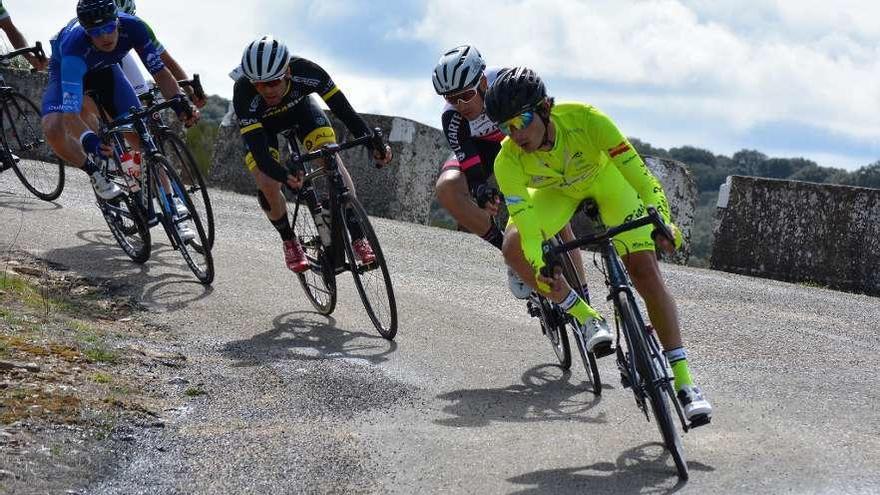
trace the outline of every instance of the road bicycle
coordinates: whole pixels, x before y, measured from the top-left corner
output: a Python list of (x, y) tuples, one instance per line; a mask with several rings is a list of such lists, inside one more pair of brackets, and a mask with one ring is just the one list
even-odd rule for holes
[[(13, 88), (5, 85), (5, 81), (0, 74), (0, 136), (0, 173), (9, 169), (13, 170), (27, 190), (41, 200), (50, 201), (57, 199), (63, 190), (64, 180), (64, 166), (61, 162), (51, 163), (46, 161), (50, 155), (42, 130), (41, 121), (41, 113), (35, 104)], [(41, 43), (37, 42), (34, 47), (24, 48), (0, 56), (0, 65), (8, 65), (10, 60), (17, 56), (29, 53), (44, 61), (45, 55)]]
[[(213, 211), (206, 183), (192, 152), (186, 142), (175, 129), (167, 124), (163, 116), (164, 112), (154, 112), (147, 120), (147, 124), (158, 147), (177, 173), (185, 187), (205, 227), (207, 236), (207, 247), (212, 248), (214, 244), (215, 234), (215, 225)], [(199, 74), (194, 74), (192, 79), (178, 81), (178, 85), (182, 88), (190, 87), (196, 97), (202, 99), (206, 97), (201, 84)], [(144, 106), (149, 107), (164, 100), (158, 87), (154, 87), (139, 96)]]
[[(147, 123), (153, 114), (168, 108), (188, 108), (183, 96), (179, 95), (144, 109), (131, 108), (128, 116), (109, 122), (104, 121), (98, 137), (112, 144), (113, 152), (101, 165), (102, 171), (108, 179), (116, 183), (125, 193), (113, 200), (104, 200), (96, 195), (97, 203), (116, 241), (133, 261), (143, 263), (149, 259), (151, 251), (150, 228), (158, 224), (162, 225), (174, 249), (180, 252), (186, 263), (199, 281), (207, 286), (214, 280), (214, 264), (206, 231), (185, 185), (169, 162), (159, 149)], [(133, 132), (139, 137), (141, 152), (131, 151), (125, 136)], [(181, 225), (191, 222), (196, 232), (191, 240), (181, 236)], [(130, 156), (142, 156), (142, 164), (137, 164), (135, 158), (122, 160)]]
[[(605, 276), (605, 283), (609, 290), (608, 300), (613, 303), (616, 333), (616, 360), (623, 387), (632, 389), (637, 405), (647, 420), (653, 415), (666, 448), (671, 454), (681, 480), (688, 479), (688, 469), (680, 435), (673, 421), (673, 409), (680, 420), (684, 432), (709, 422), (709, 418), (700, 418), (690, 423), (686, 420), (674, 390), (672, 373), (656, 335), (650, 325), (646, 325), (636, 302), (631, 281), (623, 263), (614, 246), (613, 236), (648, 225), (653, 225), (658, 233), (672, 239), (672, 234), (654, 207), (648, 206), (647, 215), (600, 232), (579, 237), (569, 242), (544, 244), (545, 274), (551, 274), (555, 266), (564, 266), (560, 260), (560, 255), (574, 249), (593, 247), (603, 262), (593, 261)], [(580, 208), (595, 223), (599, 222), (598, 206), (592, 201), (586, 201)]]
[[(329, 316), (335, 308), (337, 300), (336, 275), (345, 271), (351, 271), (358, 292), (371, 321), (381, 335), (390, 340), (396, 336), (398, 324), (396, 302), (391, 279), (379, 241), (364, 208), (343, 180), (338, 153), (344, 150), (360, 146), (370, 149), (384, 149), (385, 145), (381, 130), (376, 128), (373, 137), (369, 135), (340, 144), (330, 144), (310, 153), (299, 155), (292, 149), (288, 166), (292, 173), (304, 172), (303, 187), (294, 193), (296, 206), (293, 210), (291, 223), (310, 263), (310, 269), (297, 275), (309, 300), (319, 313)], [(353, 244), (361, 239), (368, 242), (375, 256), (372, 262), (365, 264), (358, 258)], [(302, 203), (306, 205), (307, 214), (299, 214)], [(288, 143), (294, 143), (291, 133), (285, 133)], [(318, 163), (317, 167), (306, 170), (307, 165)]]

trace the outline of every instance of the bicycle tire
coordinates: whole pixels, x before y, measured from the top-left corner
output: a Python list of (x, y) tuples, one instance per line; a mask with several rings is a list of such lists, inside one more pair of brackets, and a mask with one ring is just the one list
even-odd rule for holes
[(41, 200), (52, 201), (58, 198), (63, 190), (65, 173), (63, 164), (45, 162), (42, 158), (48, 155), (48, 148), (42, 132), (41, 115), (36, 105), (23, 95), (13, 90), (2, 96), (2, 113), (0, 126), (3, 143), (9, 152), (6, 156), (11, 162), (13, 170), (27, 190)]
[[(147, 167), (151, 167), (152, 188), (162, 213), (162, 223), (172, 243), (180, 252), (190, 270), (203, 285), (209, 285), (213, 282), (215, 274), (212, 252), (207, 243), (207, 235), (198, 213), (184, 185), (171, 165), (164, 156), (158, 154), (147, 158)], [(176, 224), (189, 221), (195, 226), (197, 238), (184, 242), (180, 237)], [(176, 213), (175, 205), (168, 201), (167, 195), (176, 196), (186, 207), (188, 213), (187, 217), (181, 218)], [(160, 177), (163, 172), (167, 178), (171, 191), (166, 189)], [(203, 258), (197, 262), (196, 256)]]
[[(364, 209), (358, 200), (353, 196), (347, 196), (343, 202), (340, 216), (342, 220), (344, 245), (349, 264), (356, 286), (369, 317), (380, 334), (388, 340), (392, 340), (397, 332), (398, 323), (396, 303), (392, 283), (385, 259), (379, 241)], [(359, 266), (358, 259), (354, 251), (349, 227), (348, 208), (356, 218), (365, 238), (369, 242), (375, 256), (375, 261), (368, 266)], [(381, 282), (384, 286), (387, 299), (387, 313), (378, 316), (375, 302), (368, 296), (363, 279), (364, 275), (376, 272), (377, 268), (381, 273)], [(379, 278), (375, 277), (374, 283), (379, 284)], [(376, 294), (377, 298), (381, 296), (381, 290)], [(387, 321), (383, 321), (380, 317), (387, 317)]]
[(207, 245), (209, 249), (213, 248), (215, 237), (215, 224), (212, 206), (206, 185), (197, 163), (185, 141), (172, 131), (168, 130), (159, 134), (159, 144), (163, 154), (178, 174), (195, 206), (206, 229), (207, 239)]
[(550, 342), (559, 363), (560, 368), (564, 370), (570, 369), (572, 361), (569, 341), (566, 326), (566, 315), (554, 304), (543, 297), (539, 296), (534, 299), (538, 306), (540, 316), (539, 319), (543, 332)]
[[(571, 316), (569, 319), (585, 372), (592, 387), (594, 395), (601, 396), (602, 384), (596, 357), (592, 352), (587, 351), (575, 319)], [(584, 285), (575, 268), (572, 260), (570, 254), (566, 252), (561, 258), (563, 275), (571, 287), (578, 292), (580, 296), (586, 300), (585, 294), (581, 293), (581, 289)]]
[[(104, 200), (96, 195), (97, 204), (111, 232), (117, 243), (130, 258), (136, 263), (143, 264), (149, 259), (151, 252), (151, 243), (150, 230), (142, 210), (130, 196), (123, 194), (117, 200), (109, 201)], [(130, 220), (129, 225), (124, 222), (125, 218)], [(125, 209), (120, 208), (124, 205)]]
[(644, 389), (648, 396), (651, 409), (666, 448), (670, 452), (681, 480), (687, 480), (689, 476), (688, 468), (680, 435), (674, 424), (670, 407), (667, 401), (668, 396), (665, 389), (666, 384), (658, 377), (648, 348), (648, 344), (645, 340), (646, 330), (642, 321), (635, 313), (635, 305), (628, 294), (622, 291), (618, 293), (617, 300), (618, 310), (623, 323), (630, 335), (631, 355), (634, 360)]
[(322, 242), (308, 205), (301, 203), (293, 228), (310, 264), (310, 270), (296, 275), (309, 301), (319, 314), (329, 315), (334, 311), (337, 301), (337, 291), (335, 273), (335, 269), (326, 248)]

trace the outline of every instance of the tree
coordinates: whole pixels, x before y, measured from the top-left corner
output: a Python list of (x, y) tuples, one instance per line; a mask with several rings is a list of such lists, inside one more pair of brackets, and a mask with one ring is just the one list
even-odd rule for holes
[(694, 164), (699, 163), (704, 164), (712, 168), (714, 168), (716, 164), (716, 156), (710, 151), (690, 146), (682, 146), (684, 147), (673, 148), (669, 150), (669, 156), (686, 164)]
[(744, 149), (737, 152), (733, 155), (732, 160), (736, 168), (736, 172), (740, 174), (751, 175), (759, 175), (763, 164), (769, 158), (764, 154), (755, 150), (748, 150)]

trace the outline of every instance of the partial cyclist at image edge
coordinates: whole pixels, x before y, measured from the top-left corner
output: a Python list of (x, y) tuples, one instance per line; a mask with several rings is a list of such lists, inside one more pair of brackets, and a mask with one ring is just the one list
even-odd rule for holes
[[(653, 204), (674, 233), (674, 245), (664, 238), (657, 241), (668, 252), (680, 246), (681, 232), (671, 224), (668, 203), (662, 187), (633, 147), (608, 117), (592, 106), (580, 103), (556, 103), (547, 93), (542, 79), (532, 69), (517, 67), (497, 78), (486, 95), (486, 111), (507, 136), (495, 161), (495, 174), (510, 214), (503, 250), (506, 260), (530, 286), (549, 296), (585, 326), (591, 351), (611, 346), (612, 338), (604, 318), (572, 289), (555, 287), (559, 280), (541, 276), (540, 270), (544, 265), (542, 243), (564, 228), (584, 199), (592, 198), (597, 204), (603, 224), (611, 227), (645, 215), (645, 204)], [(645, 300), (650, 319), (660, 338), (673, 371), (676, 391), (689, 420), (702, 415), (711, 416), (711, 407), (691, 377), (686, 353), (681, 338), (675, 302), (665, 286), (656, 257), (652, 228), (648, 226), (615, 236), (615, 247), (623, 260), (637, 290)]]
[[(13, 49), (20, 49), (28, 46), (28, 42), (24, 36), (13, 22), (10, 14), (0, 0), (0, 28), (4, 31), (12, 45)], [(24, 56), (35, 70), (42, 70), (46, 68), (48, 61), (41, 60), (32, 54), (25, 54)]]
[[(139, 18), (118, 12), (114, 0), (80, 0), (77, 4), (77, 18), (68, 23), (51, 41), (52, 53), (49, 64), (49, 80), (43, 99), (43, 128), (50, 145), (57, 154), (73, 166), (82, 169), (89, 175), (96, 192), (101, 199), (110, 200), (123, 193), (118, 186), (103, 176), (96, 161), (111, 151), (101, 143), (96, 133), (99, 121), (95, 103), (84, 93), (90, 89), (100, 96), (102, 110), (114, 119), (126, 116), (130, 107), (141, 108), (140, 102), (118, 63), (133, 48), (158, 84), (164, 96), (169, 99), (180, 93), (180, 87), (162, 61), (163, 47), (147, 24)], [(198, 119), (198, 114), (181, 102), (174, 109), (180, 119), (189, 125)]]
[[(257, 183), (259, 204), (282, 240), (286, 266), (294, 272), (301, 273), (309, 269), (309, 261), (297, 239), (288, 217), (285, 198), (281, 192), (281, 185), (285, 184), (297, 191), (302, 185), (302, 171), (293, 174), (280, 160), (278, 133), (292, 131), (308, 152), (336, 142), (336, 136), (329, 119), (310, 95), (318, 94), (355, 137), (360, 137), (374, 134), (364, 120), (353, 108), (345, 96), (323, 68), (310, 60), (292, 55), (284, 43), (268, 34), (255, 40), (245, 48), (240, 65), (229, 75), (236, 80), (233, 91), (233, 105), (246, 151), (245, 164)], [(362, 262), (368, 265), (375, 256), (362, 232), (355, 232), (359, 227), (353, 221), (350, 234), (357, 240), (353, 245)], [(387, 164), (392, 158), (391, 148), (386, 145), (380, 150), (373, 149), (373, 158), (381, 165)], [(340, 161), (340, 171), (351, 194), (355, 194), (355, 188), (347, 171)]]

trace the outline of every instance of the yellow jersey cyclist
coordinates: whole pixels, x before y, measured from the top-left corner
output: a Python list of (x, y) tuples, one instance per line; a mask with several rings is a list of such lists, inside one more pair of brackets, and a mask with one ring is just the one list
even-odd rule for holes
[[(18, 29), (13, 22), (9, 13), (0, 0), (0, 27), (6, 34), (14, 49), (18, 49), (27, 47), (28, 43), (25, 37)], [(24, 56), (35, 70), (43, 70), (47, 67), (48, 61), (38, 59), (33, 55), (29, 53)]]
[[(286, 45), (268, 34), (251, 42), (244, 51), (240, 65), (231, 75), (236, 81), (233, 92), (233, 105), (247, 153), (245, 161), (257, 184), (259, 204), (282, 239), (286, 266), (298, 274), (309, 269), (309, 264), (289, 222), (285, 199), (281, 192), (281, 184), (286, 184), (295, 190), (302, 186), (302, 172), (293, 175), (280, 162), (278, 133), (292, 130), (308, 152), (335, 142), (335, 133), (323, 111), (310, 96), (316, 92), (354, 135), (359, 137), (373, 133), (323, 68), (304, 58), (291, 56)], [(354, 248), (362, 263), (369, 264), (375, 259), (375, 254), (354, 220), (350, 225)], [(386, 144), (382, 149), (372, 151), (378, 165), (385, 165), (392, 160), (391, 148)], [(355, 188), (345, 167), (340, 162), (340, 170), (347, 188), (354, 194)]]
[[(500, 76), (486, 93), (486, 111), (507, 136), (495, 161), (495, 174), (511, 215), (502, 249), (506, 262), (533, 288), (540, 288), (582, 324), (590, 349), (600, 355), (609, 353), (612, 338), (604, 318), (569, 288), (562, 277), (546, 278), (538, 273), (543, 264), (541, 242), (563, 229), (582, 201), (590, 197), (597, 203), (604, 225), (614, 226), (645, 214), (645, 204), (653, 204), (676, 234), (675, 246), (667, 239), (658, 237), (657, 242), (666, 252), (672, 252), (681, 242), (680, 231), (670, 223), (668, 203), (661, 184), (649, 171), (637, 152), (609, 118), (594, 107), (579, 103), (556, 103), (547, 95), (544, 83), (532, 69), (517, 67)], [(675, 388), (688, 420), (711, 416), (712, 408), (692, 379), (680, 330), (676, 305), (663, 280), (656, 257), (651, 226), (615, 236), (615, 245), (637, 290), (645, 301), (650, 320), (658, 333), (673, 371)]]

